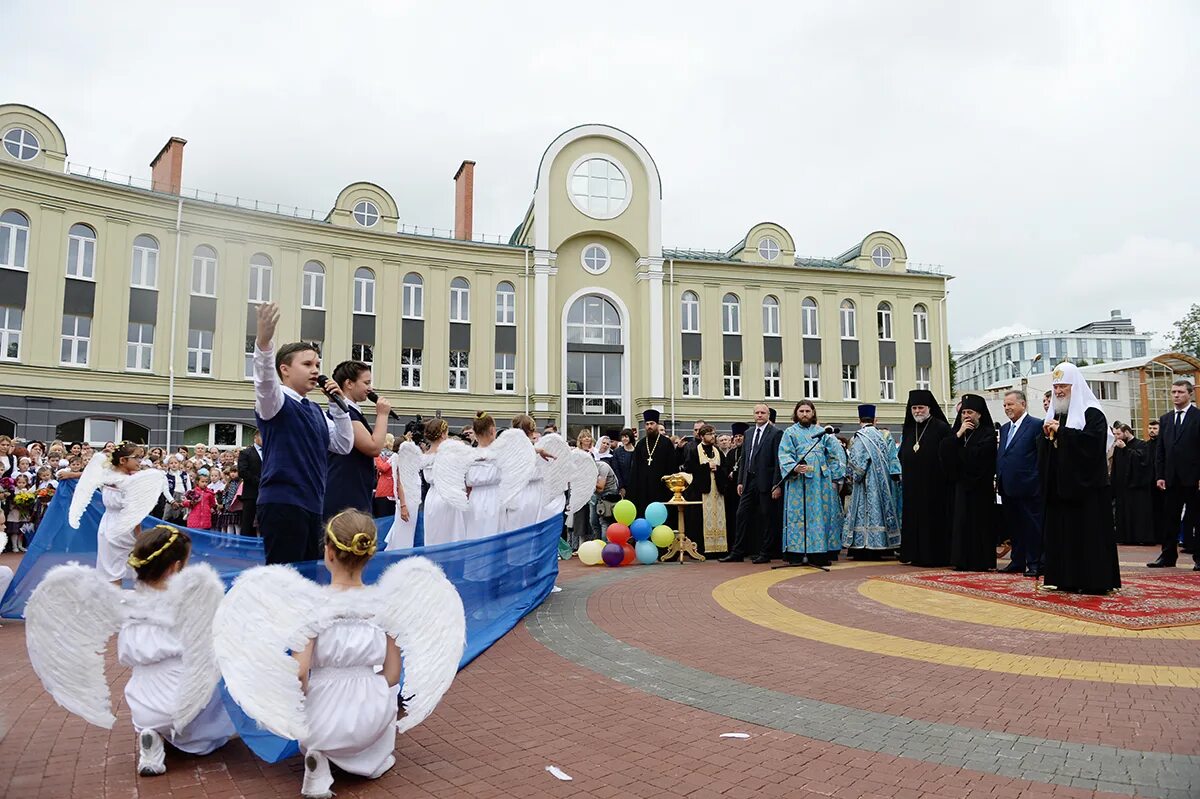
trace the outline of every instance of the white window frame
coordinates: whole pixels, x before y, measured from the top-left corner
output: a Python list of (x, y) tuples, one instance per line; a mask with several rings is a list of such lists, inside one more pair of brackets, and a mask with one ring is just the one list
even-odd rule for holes
[(156, 241), (153, 247), (137, 243), (139, 239), (154, 241), (152, 237), (142, 234), (135, 238), (131, 258), (131, 287), (157, 290), (157, 283), (159, 248)]
[(930, 367), (924, 366), (920, 366), (916, 368), (915, 388), (919, 389), (930, 390), (932, 387), (930, 377)]
[[(217, 256), (202, 255), (198, 254), (199, 247), (205, 247), (215, 254), (215, 249), (209, 248), (205, 245), (200, 245), (194, 250), (192, 260), (191, 291), (192, 296), (217, 297), (216, 291), (218, 260)], [(199, 289), (196, 288), (199, 282)]]
[(698, 295), (691, 290), (683, 292), (681, 296), (681, 333), (700, 333), (700, 303)]
[(807, 297), (802, 302), (801, 306), (802, 326), (802, 337), (815, 339), (820, 337), (819, 319), (819, 307), (815, 298)]
[(0, 252), (0, 267), (22, 271), (28, 271), (28, 246), (30, 231), (30, 225), (27, 215), (15, 209), (8, 209), (2, 213), (18, 216), (25, 220), (23, 224), (15, 220), (8, 220), (0, 219), (0, 230), (8, 234), (4, 237), (6, 246)]
[[(599, 353), (568, 351), (568, 371), (567, 390), (568, 410), (575, 399), (579, 400), (582, 407), (581, 413), (585, 415), (606, 415), (608, 402), (615, 402), (616, 414), (622, 414), (624, 407), (623, 394), (624, 375), (621, 370), (624, 366), (624, 352), (607, 352)], [(579, 385), (581, 390), (572, 392), (569, 375), (572, 370), (571, 358), (582, 358), (584, 379)], [(600, 380), (599, 385), (587, 382), (588, 361), (597, 358), (600, 362)], [(610, 359), (614, 359), (618, 367), (614, 385), (610, 385), (608, 364)]]
[(353, 280), (353, 314), (375, 315), (376, 283), (374, 273), (366, 267), (359, 267), (355, 272)]
[(779, 399), (782, 395), (781, 362), (766, 361), (764, 364), (764, 397), (768, 399)]
[(778, 299), (772, 295), (767, 295), (763, 300), (762, 306), (763, 318), (763, 335), (769, 337), (781, 337), (780, 316), (780, 307)]
[(843, 364), (842, 369), (842, 399), (846, 401), (859, 400), (859, 389), (858, 364)]
[[(24, 310), (15, 306), (0, 306), (0, 361), (19, 362), (20, 358), (20, 348)], [(8, 355), (9, 347), (16, 344), (16, 354), (12, 356)]]
[(880, 303), (877, 307), (877, 324), (879, 340), (884, 341), (894, 341), (893, 316), (891, 305), (885, 301)]
[(723, 396), (728, 399), (736, 399), (742, 397), (742, 379), (741, 368), (742, 362), (737, 360), (724, 361), (723, 370)]
[[(188, 328), (187, 357), (185, 368), (187, 376), (211, 378), (213, 374), (213, 343), (214, 331)], [(196, 344), (193, 344), (192, 332), (198, 333)], [(195, 370), (192, 363), (193, 355), (195, 359)], [(205, 349), (205, 338), (206, 334), (208, 345)], [(207, 372), (204, 368), (207, 361)]]
[(271, 259), (264, 254), (258, 253), (251, 257), (249, 265), (249, 284), (247, 296), (248, 302), (252, 304), (259, 304), (271, 302), (273, 271)]
[(923, 304), (917, 304), (913, 310), (914, 336), (914, 341), (921, 342), (929, 342), (929, 316), (927, 307)]
[(805, 363), (803, 366), (803, 394), (804, 398), (815, 400), (820, 398), (820, 363)]
[(722, 333), (726, 335), (740, 335), (741, 331), (740, 324), (740, 299), (734, 293), (726, 293), (722, 299)]
[[(456, 323), (470, 323), (470, 284), (466, 279), (460, 276), (452, 279), (449, 291), (449, 321)], [(466, 285), (453, 285), (457, 281)]]
[[(155, 330), (155, 325), (149, 323), (135, 322), (129, 322), (127, 328), (126, 371), (135, 372), (153, 372), (153, 349)], [(146, 356), (147, 365), (142, 366), (142, 355)], [(149, 333), (149, 341), (146, 340), (147, 329)]]
[(377, 225), (382, 217), (379, 207), (376, 203), (368, 199), (359, 199), (352, 208), (352, 217), (359, 226), (369, 229)]
[[(576, 299), (568, 311), (567, 332), (567, 343), (623, 345), (624, 343), (619, 311), (609, 299), (600, 295), (590, 294)], [(601, 308), (601, 323), (587, 323), (587, 305), (592, 302), (599, 303)], [(582, 304), (583, 323), (572, 321), (570, 312), (578, 304)], [(616, 319), (611, 322), (605, 321), (606, 310), (611, 310)], [(610, 337), (609, 333), (615, 333), (615, 337)]]
[(887, 365), (880, 365), (880, 401), (895, 401), (896, 397), (895, 376), (895, 367)]
[(849, 299), (845, 299), (839, 306), (839, 327), (841, 340), (857, 340), (857, 310), (856, 303)]
[[(566, 186), (567, 194), (575, 208), (590, 218), (603, 220), (616, 218), (629, 207), (633, 194), (633, 182), (628, 171), (620, 161), (606, 153), (590, 153), (582, 156), (575, 161), (567, 173)], [(618, 200), (614, 200), (611, 189), (612, 183), (618, 179), (610, 170), (606, 170), (606, 175), (593, 177), (591, 167), (586, 175), (576, 175), (581, 168), (593, 160), (603, 161), (614, 167), (620, 174), (620, 179), (624, 185), (624, 196)], [(591, 180), (603, 180), (607, 190), (602, 194), (592, 194), (594, 186)], [(600, 198), (604, 200), (604, 209), (600, 210), (597, 203)]]
[(252, 334), (245, 337), (244, 352), (244, 359), (243, 380), (254, 380), (254, 373), (253, 358), (257, 346), (256, 341), (256, 336)]
[(26, 162), (35, 159), (42, 149), (40, 141), (35, 133), (21, 126), (14, 126), (6, 131), (0, 139), (7, 154), (16, 160)]
[[(591, 274), (596, 275), (602, 274), (608, 270), (611, 265), (611, 254), (607, 247), (601, 244), (593, 242), (583, 247), (580, 254), (581, 264), (584, 270)], [(602, 261), (589, 256), (594, 250), (603, 256)]]
[(875, 246), (872, 251), (871, 260), (876, 267), (881, 269), (889, 267), (894, 259), (891, 249), (881, 244)]
[[(64, 357), (60, 347), (60, 361), (61, 365), (72, 367), (87, 367), (90, 359), (90, 335), (93, 320), (91, 316), (68, 314), (64, 314), (61, 344), (69, 344), (70, 350), (69, 357)], [(68, 320), (72, 320), (70, 333), (67, 330)], [(81, 334), (80, 331), (81, 327), (86, 327), (86, 332)], [(82, 361), (79, 357), (81, 349), (83, 354)], [(86, 325), (82, 324), (86, 319)]]
[(87, 228), (91, 233), (91, 237), (69, 232), (66, 271), (68, 277), (82, 280), (95, 281), (96, 258), (97, 248), (97, 234), (89, 227), (80, 223), (72, 224), (72, 230), (77, 226)]
[(495, 326), (516, 326), (516, 295), (515, 286), (507, 281), (501, 281), (497, 286), (495, 294)]
[[(424, 286), (423, 277), (416, 273), (407, 273), (402, 286), (402, 319), (424, 319), (423, 312), (423, 292)], [(411, 276), (415, 277), (417, 282), (411, 283), (406, 279)]]
[[(325, 288), (326, 273), (323, 264), (317, 261), (310, 260), (304, 264), (302, 276), (302, 286), (301, 309), (324, 310)], [(310, 271), (309, 267), (315, 265), (318, 271)]]
[(779, 242), (774, 238), (770, 236), (764, 236), (758, 241), (757, 250), (760, 257), (767, 261), (774, 261), (779, 256), (782, 251)]
[(414, 391), (422, 389), (423, 355), (423, 348), (401, 348), (401, 380), (400, 385), (401, 389)]
[(701, 359), (684, 359), (681, 364), (682, 384), (682, 396), (687, 397), (697, 397), (701, 396)]
[(456, 393), (464, 393), (469, 392), (469, 350), (450, 350), (449, 355), (448, 391)]
[(363, 343), (354, 343), (351, 349), (351, 359), (362, 362), (369, 367), (373, 367), (373, 351), (374, 345)]
[(494, 380), (494, 389), (496, 393), (505, 394), (513, 394), (516, 390), (516, 382), (515, 353), (496, 352), (495, 357)]
[[(110, 440), (116, 442), (123, 440), (123, 420), (119, 418), (109, 417), (88, 417), (84, 419), (84, 440), (93, 446), (101, 446)], [(112, 438), (105, 436), (96, 436), (92, 425), (96, 422), (106, 422), (115, 423), (114, 428), (115, 432)]]

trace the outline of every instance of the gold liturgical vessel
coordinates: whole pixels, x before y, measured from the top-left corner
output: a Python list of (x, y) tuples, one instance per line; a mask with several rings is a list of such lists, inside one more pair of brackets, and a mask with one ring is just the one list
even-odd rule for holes
[(677, 508), (678, 528), (675, 532), (675, 539), (660, 558), (660, 562), (666, 562), (678, 556), (678, 562), (683, 563), (685, 554), (698, 561), (704, 561), (705, 557), (699, 553), (694, 542), (686, 536), (685, 527), (685, 507), (689, 505), (701, 505), (701, 501), (689, 501), (684, 499), (682, 494), (691, 482), (691, 475), (686, 473), (677, 473), (660, 478), (673, 493), (673, 497), (663, 504)]

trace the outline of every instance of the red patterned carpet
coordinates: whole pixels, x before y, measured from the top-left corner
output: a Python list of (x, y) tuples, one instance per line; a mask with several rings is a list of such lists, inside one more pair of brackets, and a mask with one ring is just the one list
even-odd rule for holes
[(1157, 575), (1150, 577), (1122, 575), (1123, 587), (1109, 596), (1093, 596), (1036, 590), (1036, 580), (1015, 574), (964, 572), (939, 570), (903, 575), (874, 577), (881, 580), (970, 596), (1117, 627), (1140, 630), (1200, 624), (1200, 574), (1186, 572)]

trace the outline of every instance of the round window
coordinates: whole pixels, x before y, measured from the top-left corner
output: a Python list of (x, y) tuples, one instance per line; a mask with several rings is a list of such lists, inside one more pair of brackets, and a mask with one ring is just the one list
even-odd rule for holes
[(780, 245), (774, 238), (767, 236), (759, 240), (758, 247), (758, 252), (761, 257), (766, 260), (771, 261), (778, 257), (781, 251)]
[(582, 212), (594, 218), (607, 219), (618, 216), (626, 207), (630, 197), (631, 189), (629, 177), (622, 167), (614, 161), (603, 157), (586, 157), (574, 166), (569, 179), (568, 190), (573, 203)]
[(35, 134), (26, 129), (18, 127), (10, 130), (3, 136), (3, 144), (5, 149), (12, 157), (22, 161), (32, 160), (40, 150), (40, 144)]
[(361, 200), (353, 207), (353, 217), (357, 223), (364, 227), (372, 227), (380, 220), (380, 214), (378, 208), (373, 202), (366, 200)]
[(589, 272), (595, 274), (599, 274), (606, 271), (610, 264), (610, 254), (606, 247), (599, 244), (591, 244), (584, 248), (581, 258), (583, 267)]
[(875, 266), (879, 268), (885, 268), (889, 266), (893, 259), (891, 251), (885, 246), (879, 245), (874, 248), (872, 254), (872, 260)]

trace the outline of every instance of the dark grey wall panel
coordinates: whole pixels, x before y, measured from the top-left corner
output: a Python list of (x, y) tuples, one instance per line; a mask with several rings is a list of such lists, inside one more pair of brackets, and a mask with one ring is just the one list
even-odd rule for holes
[(63, 312), (69, 314), (88, 316), (93, 315), (96, 283), (92, 282), (67, 278), (65, 288)]
[(24, 309), (26, 305), (28, 274), (22, 271), (7, 269), (0, 269), (0, 304)]
[(216, 307), (216, 298), (208, 297), (192, 296), (190, 300), (189, 319), (189, 329), (215, 331)]
[(470, 330), (470, 325), (466, 323), (450, 323), (449, 340), (449, 350), (470, 351), (471, 347)]
[(375, 342), (376, 326), (376, 319), (374, 315), (358, 314), (353, 314), (353, 338), (352, 343), (359, 344), (366, 344), (374, 346)]
[(137, 288), (130, 288), (129, 322), (136, 323), (156, 324), (157, 318), (158, 292), (154, 290)]
[(773, 336), (767, 336), (763, 338), (764, 350), (764, 360), (767, 362), (783, 362), (783, 355), (782, 338)]
[(623, 353), (625, 348), (621, 345), (589, 344), (572, 343), (567, 343), (567, 350), (570, 352), (612, 353)]
[(316, 341), (325, 342), (325, 312), (321, 310), (307, 309), (301, 309), (301, 339), (307, 341)]
[(881, 341), (878, 343), (879, 349), (879, 358), (881, 366), (896, 366), (896, 343), (893, 341)]
[(257, 305), (248, 303), (246, 315), (246, 325), (245, 334), (248, 336), (257, 336)]
[(742, 337), (739, 335), (723, 335), (723, 359), (727, 361), (739, 361), (743, 359), (742, 342)]
[(816, 338), (803, 338), (803, 363), (820, 364), (822, 360), (821, 355), (822, 348), (820, 339)]
[(916, 342), (915, 349), (916, 366), (921, 367), (932, 367), (932, 346), (930, 342)]
[(424, 345), (424, 320), (408, 319), (402, 321), (402, 341), (401, 346), (405, 348), (422, 349)]
[(841, 347), (842, 363), (855, 365), (859, 364), (859, 342), (856, 340), (841, 340)]
[(515, 354), (517, 346), (517, 328), (513, 326), (497, 326), (495, 329), (495, 352), (500, 353), (504, 353)]
[(702, 359), (702, 335), (697, 333), (683, 333), (681, 339), (681, 358), (685, 360), (698, 360)]

